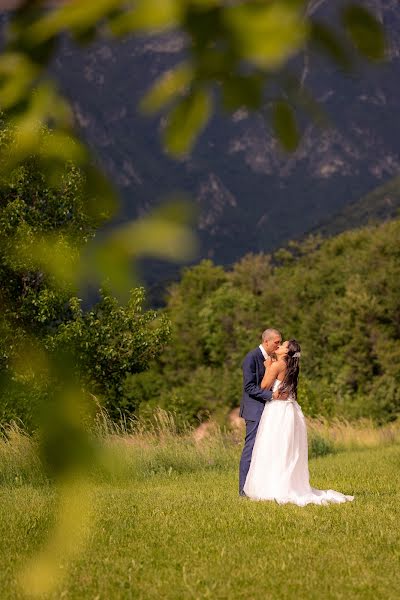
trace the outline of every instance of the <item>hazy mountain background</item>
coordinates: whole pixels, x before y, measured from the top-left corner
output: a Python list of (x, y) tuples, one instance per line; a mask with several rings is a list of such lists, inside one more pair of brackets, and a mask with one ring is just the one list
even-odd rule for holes
[[(139, 100), (157, 76), (178, 62), (185, 53), (184, 40), (176, 35), (155, 38), (129, 39), (122, 43), (100, 42), (84, 50), (66, 42), (60, 49), (53, 68), (61, 87), (72, 100), (77, 122), (82, 132), (119, 189), (123, 199), (119, 221), (142, 214), (177, 190), (189, 193), (199, 207), (198, 231), (201, 241), (200, 258), (207, 257), (226, 266), (248, 252), (269, 251), (312, 230), (331, 231), (336, 232), (368, 220), (370, 214), (379, 218), (392, 217), (400, 203), (395, 186), (384, 187), (400, 170), (400, 9), (397, 0), (372, 0), (367, 3), (380, 18), (389, 34), (391, 54), (386, 65), (364, 67), (357, 76), (346, 76), (327, 62), (307, 56), (294, 66), (301, 72), (303, 81), (327, 111), (336, 127), (324, 130), (309, 122), (304, 123), (304, 139), (294, 155), (283, 154), (261, 115), (239, 110), (232, 117), (217, 115), (202, 136), (191, 157), (178, 163), (165, 156), (160, 145), (159, 120), (142, 118), (137, 110)], [(176, 270), (159, 263), (147, 263), (146, 280), (150, 283), (160, 282)], [(323, 19), (333, 19), (336, 3), (320, 1), (313, 5)], [(378, 187), (380, 191), (360, 204), (359, 200)]]

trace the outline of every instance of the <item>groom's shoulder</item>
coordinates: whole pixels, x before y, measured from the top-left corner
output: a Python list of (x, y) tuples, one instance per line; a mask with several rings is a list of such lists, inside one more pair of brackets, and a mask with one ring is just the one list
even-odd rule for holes
[(249, 351), (244, 358), (244, 362), (248, 360), (252, 359), (256, 357), (259, 351), (259, 349), (258, 347)]

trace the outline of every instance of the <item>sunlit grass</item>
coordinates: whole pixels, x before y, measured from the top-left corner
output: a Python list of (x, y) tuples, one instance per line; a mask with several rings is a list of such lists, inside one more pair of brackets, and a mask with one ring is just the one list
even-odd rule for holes
[[(345, 452), (310, 460), (311, 484), (321, 488), (331, 488), (355, 495), (355, 501), (344, 505), (295, 507), (238, 499), (236, 464), (228, 468), (179, 473), (174, 471), (133, 479), (126, 478), (118, 483), (97, 483), (91, 488), (92, 516), (91, 526), (86, 532), (86, 544), (80, 555), (67, 559), (56, 557), (60, 581), (56, 590), (45, 598), (91, 599), (222, 598), (244, 599), (287, 598), (398, 598), (400, 593), (398, 570), (400, 551), (398, 523), (400, 518), (400, 492), (398, 482), (400, 446), (393, 446)], [(18, 575), (29, 558), (36, 553), (53, 525), (57, 494), (51, 485), (3, 485), (0, 489), (0, 558), (2, 566), (0, 580), (3, 600), (24, 598), (20, 590)]]

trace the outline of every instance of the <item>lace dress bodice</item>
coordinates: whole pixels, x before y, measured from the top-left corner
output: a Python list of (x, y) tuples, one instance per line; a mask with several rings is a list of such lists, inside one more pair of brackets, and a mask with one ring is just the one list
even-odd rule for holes
[[(272, 388), (272, 392), (275, 392), (279, 387), (282, 382), (280, 380), (276, 379), (274, 383)], [(273, 399), (273, 401), (286, 402), (293, 402), (296, 400), (291, 396), (285, 400)]]

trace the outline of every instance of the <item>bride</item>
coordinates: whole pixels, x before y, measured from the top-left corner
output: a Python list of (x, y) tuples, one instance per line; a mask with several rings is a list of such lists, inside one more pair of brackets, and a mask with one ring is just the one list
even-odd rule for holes
[(264, 389), (280, 390), (280, 396), (287, 400), (272, 400), (266, 403), (261, 418), (252, 455), (250, 467), (244, 487), (245, 496), (258, 500), (274, 500), (280, 504), (289, 503), (304, 506), (311, 503), (315, 504), (340, 503), (353, 500), (354, 497), (331, 490), (320, 490), (310, 487), (309, 478), (307, 433), (305, 420), (301, 409), (297, 401), (297, 387), (299, 371), (300, 347), (297, 341), (292, 339), (283, 343), (276, 351), (277, 360), (273, 363), (270, 357), (264, 363), (266, 370), (260, 386)]

